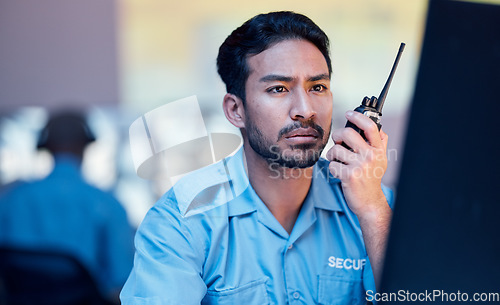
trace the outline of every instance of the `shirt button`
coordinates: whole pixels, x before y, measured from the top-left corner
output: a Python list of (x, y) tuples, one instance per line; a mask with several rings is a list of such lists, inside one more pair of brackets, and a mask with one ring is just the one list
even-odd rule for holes
[(293, 244), (291, 244), (288, 246), (288, 250), (292, 249), (293, 248)]
[(295, 299), (299, 299), (300, 297), (300, 296), (299, 292), (294, 292), (293, 295), (294, 300)]

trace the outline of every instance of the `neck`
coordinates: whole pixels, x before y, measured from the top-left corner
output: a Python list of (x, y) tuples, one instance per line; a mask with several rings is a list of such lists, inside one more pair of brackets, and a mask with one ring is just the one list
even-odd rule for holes
[(82, 159), (81, 155), (79, 155), (67, 152), (57, 152), (53, 154), (54, 161), (57, 163), (58, 162), (70, 160), (71, 162), (76, 164), (80, 167), (82, 163)]
[(309, 190), (311, 184), (313, 168), (311, 167), (303, 169), (294, 169), (281, 167), (276, 164), (270, 164), (253, 150), (247, 142), (244, 148), (247, 163), (249, 180), (256, 193), (287, 232), (290, 234)]

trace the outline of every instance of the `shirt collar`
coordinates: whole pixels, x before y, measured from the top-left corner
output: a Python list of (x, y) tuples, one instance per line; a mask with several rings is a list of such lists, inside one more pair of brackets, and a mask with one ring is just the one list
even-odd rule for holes
[[(326, 210), (333, 211), (344, 212), (340, 202), (344, 200), (340, 184), (340, 180), (333, 177), (328, 168), (329, 163), (326, 159), (321, 159), (314, 165), (313, 172), (313, 176), (311, 186), (308, 195), (305, 200), (311, 200), (314, 207)], [(229, 204), (229, 216), (236, 216), (252, 212), (257, 210), (255, 200), (260, 200), (250, 184), (248, 178), (247, 171), (245, 170), (246, 162), (244, 155), (243, 148), (240, 148), (236, 154), (227, 161), (227, 166), (235, 192), (238, 196)]]
[[(243, 145), (233, 155), (198, 171), (188, 179), (182, 179), (175, 184), (173, 188), (177, 198), (180, 211), (185, 217), (205, 211), (228, 203), (228, 217), (247, 214), (256, 211), (260, 199), (251, 186), (248, 178)], [(343, 198), (339, 180), (334, 178), (330, 173), (328, 167), (329, 161), (322, 159), (314, 165), (312, 182), (307, 199), (312, 201), (313, 207), (333, 211), (343, 211), (339, 203)]]
[[(229, 210), (229, 216), (235, 216), (258, 211), (258, 218), (261, 223), (277, 234), (287, 239), (292, 243), (302, 235), (317, 220), (316, 209), (320, 209), (338, 212), (343, 212), (342, 203), (344, 201), (342, 192), (340, 186), (340, 180), (336, 179), (331, 175), (328, 167), (329, 161), (322, 159), (316, 163), (313, 169), (313, 175), (310, 189), (304, 201), (296, 222), (290, 236), (285, 230), (268, 209), (252, 188), (245, 171), (241, 172), (245, 179), (246, 183), (246, 189), (243, 193), (228, 204)], [(244, 157), (244, 154), (239, 154), (239, 158)], [(242, 164), (244, 160), (237, 160)], [(243, 168), (239, 167), (240, 171)]]
[(255, 207), (251, 205), (253, 200), (249, 200), (247, 190), (249, 186), (249, 182), (245, 167), (245, 160), (242, 146), (233, 156), (227, 157), (220, 161), (189, 174), (182, 178), (172, 187), (177, 200), (179, 209), (181, 213), (185, 218), (214, 208), (228, 203), (229, 216), (233, 216), (240, 215), (255, 211)]
[(339, 179), (334, 178), (331, 174), (328, 167), (330, 163), (324, 159), (320, 159), (314, 166), (313, 173), (313, 177), (308, 196), (313, 201), (314, 207), (326, 210), (333, 211), (343, 212), (344, 210), (340, 204), (344, 199)]
[(228, 213), (230, 217), (247, 214), (257, 210), (255, 200), (260, 200), (253, 190), (249, 181), (246, 161), (243, 146), (231, 157), (225, 158), (223, 162), (226, 167), (227, 174), (231, 181), (231, 186), (234, 191), (234, 199), (228, 205)]

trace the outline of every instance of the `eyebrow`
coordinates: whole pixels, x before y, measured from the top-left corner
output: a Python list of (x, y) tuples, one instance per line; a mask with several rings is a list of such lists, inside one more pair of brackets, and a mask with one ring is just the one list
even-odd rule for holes
[(329, 82), (330, 78), (329, 74), (319, 74), (321, 75), (317, 75), (309, 78), (308, 81), (312, 82), (322, 80), (328, 80)]
[[(288, 82), (292, 82), (294, 79), (294, 77), (287, 76), (274, 74), (270, 74), (263, 77), (258, 81), (261, 82), (271, 82), (275, 81)], [(328, 74), (324, 73), (324, 74), (315, 75), (308, 78), (307, 81), (312, 82), (318, 81), (321, 80), (330, 80), (330, 76)]]
[(275, 81), (290, 82), (294, 80), (294, 78), (292, 77), (282, 75), (270, 74), (263, 77), (258, 81), (261, 82), (271, 82)]

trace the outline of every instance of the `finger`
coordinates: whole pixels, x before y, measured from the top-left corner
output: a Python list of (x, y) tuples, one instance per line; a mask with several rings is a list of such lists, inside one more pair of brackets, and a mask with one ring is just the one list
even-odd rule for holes
[(388, 138), (389, 138), (388, 134), (387, 134), (381, 129), (380, 131), (380, 135), (383, 146), (385, 151), (387, 151), (388, 143)]
[(374, 147), (381, 148), (383, 147), (378, 128), (374, 121), (373, 121), (368, 117), (358, 112), (352, 111), (348, 111), (346, 114), (346, 118), (352, 123), (362, 130), (363, 130), (366, 138), (370, 145)]
[(343, 173), (347, 170), (346, 165), (336, 162), (330, 162), (329, 166), (329, 170), (333, 177), (339, 179), (343, 178), (342, 177), (342, 173)]
[(356, 152), (360, 151), (360, 150), (369, 148), (369, 146), (360, 134), (351, 128), (341, 128), (343, 129), (334, 130), (332, 133), (332, 139), (335, 144), (339, 144), (344, 143), (351, 148)]
[(328, 151), (326, 156), (328, 160), (329, 160), (333, 162), (341, 162), (345, 164), (348, 164), (357, 158), (357, 154), (353, 152), (338, 144), (336, 144)]

